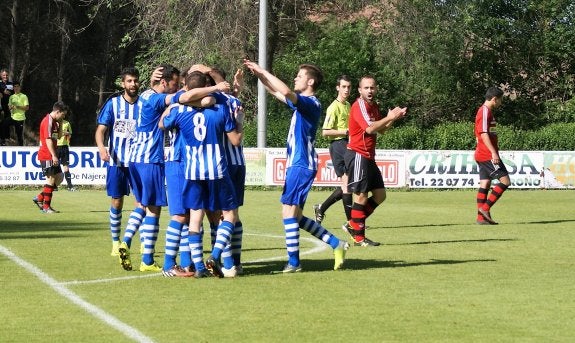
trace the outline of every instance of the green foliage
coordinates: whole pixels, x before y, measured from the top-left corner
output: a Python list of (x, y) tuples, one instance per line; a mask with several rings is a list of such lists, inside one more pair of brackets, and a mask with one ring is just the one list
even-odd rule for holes
[(383, 135), (378, 138), (378, 143), (377, 147), (381, 149), (416, 150), (423, 149), (424, 143), (424, 131), (420, 128), (414, 125), (406, 125), (399, 127), (390, 129)]
[(575, 140), (572, 138), (575, 137), (575, 123), (552, 123), (536, 131), (533, 131), (526, 134), (524, 146), (527, 148), (523, 150), (560, 150), (571, 151), (575, 150)]

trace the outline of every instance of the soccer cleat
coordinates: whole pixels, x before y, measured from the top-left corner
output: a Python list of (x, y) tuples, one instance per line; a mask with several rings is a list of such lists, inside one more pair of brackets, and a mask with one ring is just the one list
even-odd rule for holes
[(212, 275), (221, 278), (225, 277), (224, 276), (220, 263), (214, 257), (210, 255), (207, 259), (205, 263), (207, 268)]
[(347, 222), (342, 225), (342, 230), (348, 234), (352, 239), (355, 237), (355, 233), (354, 233), (353, 229), (349, 223), (350, 222)]
[(238, 274), (236, 266), (233, 266), (229, 269), (227, 269), (223, 267), (221, 269), (222, 272), (224, 277), (227, 278), (233, 278), (237, 276)]
[(110, 255), (113, 256), (119, 256), (119, 241), (113, 241), (112, 250)]
[(182, 267), (183, 270), (187, 272), (194, 273), (195, 273), (196, 270), (194, 265), (192, 263), (192, 265), (184, 267)]
[(301, 265), (295, 266), (290, 265), (292, 264), (287, 263), (284, 268), (283, 267), (282, 273), (286, 274), (289, 273), (294, 273), (301, 272), (302, 270)]
[(334, 270), (338, 270), (342, 268), (344, 263), (346, 252), (349, 248), (350, 247), (349, 243), (342, 241), (341, 240), (338, 246), (338, 247), (334, 249), (334, 260), (335, 258), (334, 266)]
[(481, 208), (479, 208), (478, 211), (483, 217), (484, 219), (492, 225), (497, 225), (498, 223), (493, 220), (490, 215), (490, 212), (488, 211), (486, 211)]
[(237, 275), (243, 275), (243, 273), (244, 273), (242, 264), (237, 264), (239, 265), (235, 265), (236, 271), (237, 271)]
[(43, 210), (43, 202), (38, 200), (37, 196), (36, 198), (35, 196), (32, 200), (35, 205), (41, 210)]
[(129, 248), (125, 242), (121, 242), (123, 243), (120, 243), (118, 251), (119, 255), (119, 259), (120, 263), (124, 270), (129, 271), (133, 270), (132, 269), (132, 264), (130, 258), (130, 252)]
[(67, 190), (73, 192), (78, 190), (74, 187), (68, 187)]
[(371, 240), (366, 237), (364, 237), (364, 239), (358, 242), (359, 241), (355, 241), (354, 244), (354, 246), (368, 247), (369, 246), (378, 246), (382, 243), (378, 242), (376, 242)]
[(207, 278), (212, 276), (212, 275), (207, 269), (203, 269), (199, 271), (197, 271), (195, 272), (194, 277), (197, 278)]
[(485, 220), (477, 220), (476, 223), (478, 225), (496, 225), (499, 223), (491, 223)]
[(321, 225), (321, 223), (325, 217), (325, 213), (321, 212), (321, 204), (315, 204), (313, 206), (315, 217), (315, 221), (319, 224)]
[(150, 265), (145, 264), (143, 261), (142, 261), (139, 268), (140, 272), (158, 272), (162, 271), (162, 268), (155, 263), (155, 262)]
[(48, 214), (58, 213), (60, 212), (56, 210), (51, 207), (47, 207), (49, 208), (42, 208), (42, 212)]
[(190, 277), (194, 276), (194, 272), (187, 271), (183, 268), (177, 265), (174, 266), (168, 270), (162, 270), (162, 273), (164, 277)]

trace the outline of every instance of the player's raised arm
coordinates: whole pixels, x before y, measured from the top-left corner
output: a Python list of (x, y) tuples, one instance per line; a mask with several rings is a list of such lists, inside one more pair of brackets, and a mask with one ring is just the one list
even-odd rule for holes
[(246, 59), (244, 60), (244, 64), (264, 85), (270, 94), (271, 94), (279, 100), (285, 103), (287, 98), (293, 103), (297, 103), (297, 96), (285, 83), (275, 76), (260, 66), (256, 63)]

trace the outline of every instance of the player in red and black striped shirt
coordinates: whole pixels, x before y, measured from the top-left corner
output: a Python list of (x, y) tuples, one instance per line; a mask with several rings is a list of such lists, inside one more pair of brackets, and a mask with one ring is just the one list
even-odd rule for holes
[(53, 106), (52, 111), (45, 116), (40, 125), (39, 137), (40, 139), (40, 145), (38, 153), (38, 157), (43, 172), (46, 178), (46, 182), (41, 193), (32, 200), (44, 213), (52, 213), (56, 212), (51, 206), (51, 202), (53, 191), (63, 180), (63, 174), (60, 166), (56, 148), (57, 146), (57, 139), (60, 138), (61, 132), (59, 122), (69, 111), (69, 107), (62, 102), (56, 102)]
[[(477, 224), (485, 225), (492, 225), (497, 224), (491, 217), (490, 210), (503, 193), (510, 186), (510, 179), (506, 168), (499, 155), (499, 151), (495, 120), (492, 111), (498, 108), (502, 104), (503, 91), (496, 87), (490, 87), (486, 92), (485, 101), (481, 107), (477, 111), (475, 122), (475, 135), (477, 144), (475, 152), (475, 159), (479, 167), (480, 181), (480, 186), (477, 195)], [(494, 178), (500, 181), (492, 188), (490, 194), (491, 182)]]

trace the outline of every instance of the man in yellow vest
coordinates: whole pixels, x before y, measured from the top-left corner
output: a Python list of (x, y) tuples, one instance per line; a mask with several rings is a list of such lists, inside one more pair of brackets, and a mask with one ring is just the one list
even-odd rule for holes
[(19, 147), (24, 145), (23, 132), (24, 124), (26, 117), (26, 111), (29, 110), (29, 104), (28, 97), (23, 93), (21, 93), (21, 87), (19, 82), (13, 82), (14, 94), (9, 97), (8, 104), (11, 113), (11, 117), (7, 119), (6, 128), (6, 132), (10, 133), (10, 126), (14, 126), (17, 138), (18, 143)]

